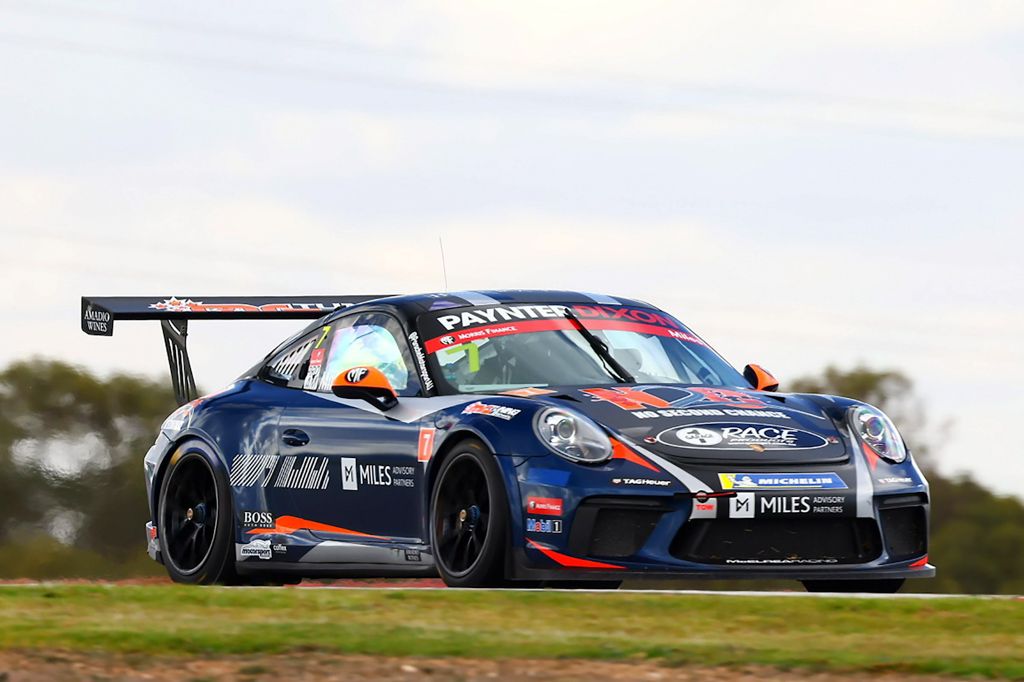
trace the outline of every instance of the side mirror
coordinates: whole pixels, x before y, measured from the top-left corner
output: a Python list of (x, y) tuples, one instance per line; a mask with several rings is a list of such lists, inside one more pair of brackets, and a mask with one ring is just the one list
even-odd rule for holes
[(380, 410), (385, 411), (392, 409), (398, 404), (398, 397), (386, 376), (376, 367), (360, 366), (348, 369), (340, 373), (335, 379), (332, 386), (332, 392), (339, 398), (364, 400)]
[(743, 374), (744, 378), (757, 390), (771, 392), (777, 391), (779, 387), (779, 383), (769, 372), (759, 365), (753, 364), (749, 364), (744, 367)]

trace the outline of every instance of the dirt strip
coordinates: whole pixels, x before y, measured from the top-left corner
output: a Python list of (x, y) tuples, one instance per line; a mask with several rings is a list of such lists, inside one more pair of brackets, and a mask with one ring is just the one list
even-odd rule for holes
[(885, 674), (845, 674), (784, 671), (760, 666), (747, 666), (733, 669), (691, 666), (672, 668), (641, 661), (631, 663), (572, 660), (505, 660), (404, 658), (313, 654), (209, 658), (156, 658), (94, 655), (53, 651), (0, 652), (0, 682), (39, 682), (53, 680), (85, 681), (124, 680), (133, 682), (250, 680), (374, 680), (388, 682), (410, 682), (425, 680), (508, 682), (542, 680), (546, 682), (591, 682), (595, 680), (630, 681), (700, 681), (760, 682), (766, 680), (797, 680), (805, 682), (880, 682), (942, 680), (948, 682), (950, 678)]

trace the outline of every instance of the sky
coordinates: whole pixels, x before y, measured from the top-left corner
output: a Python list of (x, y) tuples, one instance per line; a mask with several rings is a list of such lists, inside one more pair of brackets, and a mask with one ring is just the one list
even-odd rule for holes
[[(1017, 2), (420, 2), (272, 3), (261, 0), (173, 3), (0, 0), (0, 364), (33, 356), (64, 359), (103, 373), (123, 371), (166, 377), (166, 362), (156, 324), (119, 323), (115, 338), (86, 337), (79, 330), (80, 295), (325, 295), (506, 288), (555, 288), (599, 292), (647, 300), (682, 319), (738, 367), (757, 361), (785, 382), (833, 365), (899, 369), (911, 377), (930, 417), (942, 472), (968, 472), (1002, 494), (1024, 491), (1024, 458), (1002, 438), (1024, 410), (1024, 267), (1024, 191), (1024, 4)], [(297, 327), (286, 322), (192, 324), (190, 344), (197, 380), (211, 390), (229, 382)]]

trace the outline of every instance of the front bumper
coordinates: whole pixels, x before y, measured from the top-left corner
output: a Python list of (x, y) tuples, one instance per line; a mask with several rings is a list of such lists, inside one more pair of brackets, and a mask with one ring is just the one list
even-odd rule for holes
[[(844, 467), (829, 467), (850, 484), (846, 488), (833, 490), (760, 490), (754, 493), (723, 490), (711, 484), (717, 475), (688, 466), (691, 486), (676, 482), (665, 486), (666, 472), (644, 474), (659, 485), (623, 486), (626, 475), (638, 476), (623, 463), (613, 462), (598, 468), (563, 467), (557, 460), (524, 462), (508, 479), (521, 499), (512, 503), (524, 511), (513, 515), (514, 538), (507, 574), (512, 578), (534, 580), (599, 580), (647, 577), (786, 579), (790, 580), (928, 578), (936, 573), (927, 560), (929, 502), (927, 484), (921, 479), (897, 488), (866, 487), (857, 482), (854, 462)], [(531, 512), (530, 499), (558, 500), (560, 514), (547, 516), (551, 523), (539, 522), (536, 505)], [(737, 508), (743, 495), (752, 505), (748, 514)], [(567, 476), (555, 476), (553, 469), (562, 469)]]

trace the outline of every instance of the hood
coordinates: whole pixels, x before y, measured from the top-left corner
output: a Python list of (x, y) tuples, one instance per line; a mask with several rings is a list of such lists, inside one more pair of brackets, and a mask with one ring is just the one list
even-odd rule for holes
[(570, 404), (599, 423), (670, 459), (698, 462), (727, 462), (753, 464), (797, 463), (833, 463), (846, 461), (848, 455), (844, 440), (832, 418), (815, 402), (804, 396), (692, 385), (659, 384), (632, 386), (615, 385), (586, 388), (565, 388), (550, 397)]

